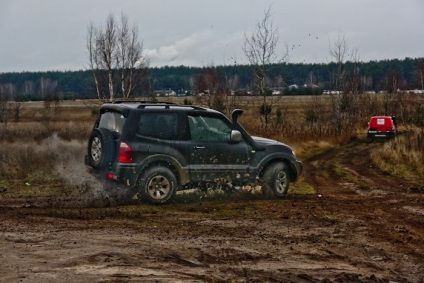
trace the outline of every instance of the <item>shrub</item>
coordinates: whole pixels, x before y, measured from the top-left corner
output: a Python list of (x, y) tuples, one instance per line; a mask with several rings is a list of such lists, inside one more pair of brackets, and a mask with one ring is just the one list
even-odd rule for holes
[(184, 105), (192, 105), (193, 104), (192, 100), (188, 99), (189, 98), (184, 98), (184, 103), (183, 101)]

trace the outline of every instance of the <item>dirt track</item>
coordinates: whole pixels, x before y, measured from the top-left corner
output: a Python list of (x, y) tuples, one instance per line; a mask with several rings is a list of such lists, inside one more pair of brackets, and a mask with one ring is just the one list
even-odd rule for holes
[[(69, 207), (73, 200), (39, 199), (35, 200), (9, 199), (0, 196), (0, 282), (7, 282), (384, 282), (424, 282), (424, 189), (392, 179), (373, 168), (369, 156), (369, 147), (380, 145), (355, 142), (304, 161), (306, 181), (315, 187), (317, 195), (296, 195), (295, 190), (284, 200), (267, 199), (258, 195), (236, 195), (221, 200), (205, 198), (159, 207), (144, 204), (93, 208), (78, 205)], [(103, 203), (99, 199), (97, 207)]]

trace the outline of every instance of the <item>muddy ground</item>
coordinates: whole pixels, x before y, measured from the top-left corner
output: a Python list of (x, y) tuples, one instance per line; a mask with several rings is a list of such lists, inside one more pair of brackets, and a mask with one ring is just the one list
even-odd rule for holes
[(314, 186), (316, 194), (296, 194), (296, 186), (286, 199), (278, 200), (257, 194), (243, 192), (228, 197), (203, 195), (197, 198), (189, 197), (170, 205), (154, 206), (132, 202), (125, 205), (112, 206), (103, 199), (91, 200), (52, 197), (16, 199), (7, 198), (0, 191), (0, 282), (424, 282), (424, 189), (392, 178), (374, 168), (369, 157), (369, 148), (382, 145), (354, 142), (305, 160), (304, 180)]

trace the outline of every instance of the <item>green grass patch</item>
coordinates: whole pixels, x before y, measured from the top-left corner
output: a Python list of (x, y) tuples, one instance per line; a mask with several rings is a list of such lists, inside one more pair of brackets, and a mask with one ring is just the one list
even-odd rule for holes
[(341, 164), (337, 163), (332, 165), (332, 170), (335, 175), (335, 177), (340, 178), (344, 178), (346, 177), (351, 173), (347, 171)]
[(292, 183), (289, 192), (289, 194), (304, 195), (311, 195), (316, 194), (316, 191), (314, 187), (310, 184), (305, 181), (304, 178), (301, 177), (296, 183)]
[(339, 222), (340, 220), (337, 216), (333, 215), (326, 214), (322, 216), (322, 219), (332, 224), (335, 224)]

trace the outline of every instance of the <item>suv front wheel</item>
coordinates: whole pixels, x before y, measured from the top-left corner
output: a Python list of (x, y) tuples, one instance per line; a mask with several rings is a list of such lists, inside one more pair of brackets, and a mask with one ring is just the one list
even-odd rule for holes
[(272, 190), (273, 194), (278, 198), (282, 198), (286, 196), (290, 184), (289, 173), (287, 166), (284, 162), (280, 162), (272, 164), (267, 168), (266, 167), (263, 177), (263, 182), (265, 186)]
[(138, 184), (140, 191), (139, 191), (141, 199), (153, 204), (161, 204), (168, 203), (172, 200), (176, 193), (177, 189), (177, 180), (174, 173), (169, 169), (165, 167), (161, 166), (157, 166), (149, 169), (143, 173), (140, 179)]

